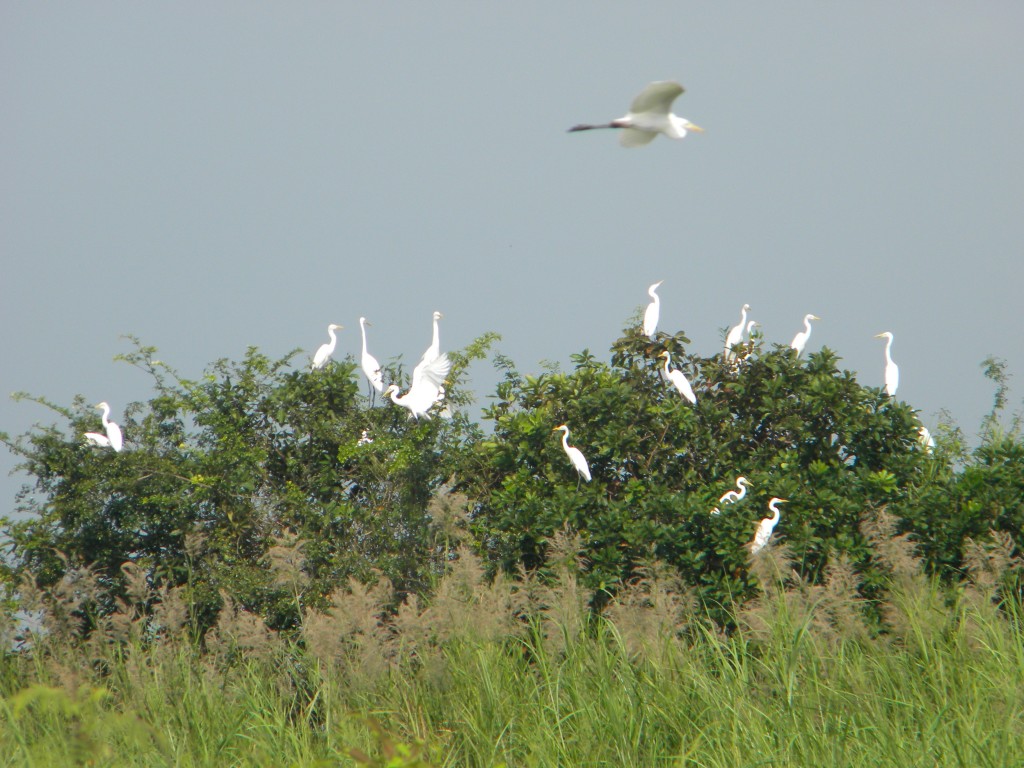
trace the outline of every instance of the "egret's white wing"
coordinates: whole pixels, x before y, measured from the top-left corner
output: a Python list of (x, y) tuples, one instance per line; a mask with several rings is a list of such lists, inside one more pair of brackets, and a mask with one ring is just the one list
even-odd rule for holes
[(647, 131), (633, 128), (625, 128), (620, 131), (620, 135), (619, 139), (622, 146), (627, 148), (643, 146), (651, 142), (657, 136), (656, 132)]
[(670, 110), (673, 101), (684, 92), (684, 88), (678, 83), (673, 81), (657, 81), (649, 84), (635, 97), (630, 107), (630, 113), (653, 112), (666, 115)]
[(110, 447), (110, 442), (107, 436), (103, 434), (92, 432), (85, 432), (84, 436), (86, 443), (87, 443), (101, 447)]
[(428, 363), (421, 363), (417, 368), (418, 374), (414, 373), (414, 379), (409, 391), (398, 402), (411, 410), (414, 415), (426, 415), (427, 410), (440, 398), (443, 392), (443, 383), (450, 370), (451, 364), (446, 352)]
[(450, 371), (451, 363), (446, 353), (442, 353), (441, 355), (427, 363), (420, 366), (420, 379), (433, 385), (440, 388)]
[(361, 363), (364, 374), (377, 392), (383, 392), (383, 377), (379, 362), (370, 353), (365, 353), (362, 357)]

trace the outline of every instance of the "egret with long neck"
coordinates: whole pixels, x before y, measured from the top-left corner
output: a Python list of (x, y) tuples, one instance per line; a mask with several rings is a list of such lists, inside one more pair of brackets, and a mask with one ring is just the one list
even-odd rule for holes
[(663, 281), (659, 281), (649, 286), (648, 293), (652, 300), (646, 309), (644, 314), (643, 325), (643, 334), (653, 339), (655, 335), (660, 313), (660, 299), (656, 291)]
[(379, 363), (376, 358), (369, 353), (367, 349), (366, 326), (372, 324), (364, 317), (359, 317), (362, 339), (361, 367), (372, 389), (379, 393), (384, 390), (382, 371)]
[(897, 365), (893, 360), (891, 354), (891, 349), (893, 342), (893, 334), (887, 331), (876, 335), (876, 338), (887, 338), (885, 353), (886, 362), (884, 374), (885, 387), (887, 394), (891, 397), (895, 397), (899, 382), (899, 369)]

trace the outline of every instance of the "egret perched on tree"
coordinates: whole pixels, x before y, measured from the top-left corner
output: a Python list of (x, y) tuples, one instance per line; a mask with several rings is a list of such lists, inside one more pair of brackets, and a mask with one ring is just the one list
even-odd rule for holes
[(780, 512), (777, 507), (778, 504), (788, 501), (774, 496), (768, 503), (768, 509), (773, 512), (773, 516), (764, 518), (759, 523), (751, 548), (751, 554), (755, 554), (767, 545), (774, 529), (780, 518)]
[(371, 386), (379, 393), (383, 391), (383, 378), (379, 362), (367, 350), (367, 344), (365, 326), (372, 324), (364, 317), (359, 318), (361, 330), (362, 340), (361, 367)]
[(741, 343), (744, 331), (747, 321), (747, 314), (751, 307), (749, 304), (744, 304), (741, 309), (741, 320), (737, 325), (731, 328), (727, 335), (725, 342), (725, 359), (732, 359), (735, 355), (732, 349), (733, 346)]
[(898, 367), (891, 357), (891, 348), (893, 341), (893, 333), (886, 331), (875, 336), (875, 338), (887, 338), (886, 348), (885, 349), (886, 363), (884, 376), (885, 380), (885, 388), (887, 393), (890, 397), (894, 397), (898, 388), (899, 378), (899, 371)]
[(648, 294), (652, 299), (651, 303), (647, 307), (644, 314), (643, 325), (643, 333), (653, 339), (655, 335), (660, 313), (660, 299), (655, 290), (661, 285), (663, 281), (659, 281), (649, 287)]
[(324, 367), (332, 355), (336, 345), (337, 339), (335, 333), (336, 330), (341, 330), (343, 327), (337, 324), (330, 324), (327, 328), (330, 341), (321, 345), (317, 350), (312, 361), (311, 370), (316, 370)]
[(121, 452), (123, 445), (123, 437), (122, 432), (118, 424), (109, 420), (110, 408), (109, 403), (102, 402), (93, 407), (102, 410), (102, 421), (106, 434), (102, 434), (93, 432), (86, 432), (84, 435), (86, 441), (101, 447), (111, 447), (117, 452)]
[(580, 124), (570, 128), (569, 132), (597, 129), (621, 129), (620, 142), (623, 147), (636, 147), (648, 144), (660, 133), (674, 139), (683, 139), (688, 131), (703, 132), (703, 129), (683, 118), (670, 113), (673, 101), (685, 91), (679, 83), (672, 81), (657, 81), (649, 84), (635, 97), (627, 114), (606, 124)]
[(446, 354), (442, 354), (428, 363), (422, 363), (418, 366), (419, 376), (414, 378), (409, 390), (402, 396), (398, 396), (399, 387), (393, 383), (385, 392), (385, 397), (389, 395), (393, 402), (408, 409), (414, 418), (430, 418), (428, 412), (431, 406), (443, 396), (443, 383), (450, 370), (451, 362)]
[(690, 383), (681, 369), (669, 370), (669, 366), (671, 360), (669, 351), (664, 351), (659, 355), (665, 359), (664, 370), (665, 375), (681, 395), (693, 404), (696, 404), (696, 397)]
[(751, 336), (753, 327), (761, 325), (758, 321), (752, 320), (747, 322), (745, 332), (749, 340)]
[[(748, 485), (753, 485), (743, 476), (739, 476), (736, 481), (738, 490), (729, 490), (722, 495), (719, 500), (719, 504), (723, 505), (735, 503), (741, 500), (745, 497)], [(720, 514), (720, 509), (717, 507), (710, 512), (714, 515)]]
[(413, 387), (415, 385), (422, 373), (424, 368), (439, 357), (440, 353), (439, 336), (439, 327), (438, 322), (444, 315), (438, 311), (433, 311), (433, 334), (431, 344), (423, 354), (420, 361), (414, 369), (412, 376)]
[(579, 449), (568, 444), (569, 430), (568, 426), (564, 424), (553, 429), (552, 431), (563, 430), (562, 443), (563, 447), (572, 464), (580, 477), (590, 483), (591, 479), (591, 473), (586, 459), (583, 454)]
[(729, 490), (720, 497), (720, 503), (725, 504), (735, 503), (743, 499), (746, 494), (748, 486), (752, 485), (745, 476), (739, 476), (736, 481), (737, 490)]
[(820, 318), (812, 314), (806, 314), (804, 317), (804, 330), (795, 335), (791, 343), (791, 348), (796, 350), (798, 358), (801, 355), (811, 334), (811, 329), (810, 320), (820, 320)]
[(932, 453), (936, 444), (935, 441), (927, 427), (922, 425), (919, 429), (919, 441), (926, 453)]

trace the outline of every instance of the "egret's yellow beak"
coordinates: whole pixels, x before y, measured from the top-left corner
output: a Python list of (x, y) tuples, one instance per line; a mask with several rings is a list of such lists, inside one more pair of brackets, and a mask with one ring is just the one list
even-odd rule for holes
[(690, 123), (687, 129), (694, 132), (703, 133), (705, 129), (697, 125)]

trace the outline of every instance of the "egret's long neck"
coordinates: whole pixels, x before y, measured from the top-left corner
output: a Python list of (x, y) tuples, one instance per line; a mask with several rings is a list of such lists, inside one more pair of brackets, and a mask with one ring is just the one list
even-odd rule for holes
[(887, 340), (885, 352), (887, 363), (892, 364), (893, 362), (891, 355), (891, 348), (893, 341), (893, 337), (889, 336)]
[(109, 421), (110, 407), (106, 405), (102, 410), (101, 421), (105, 429), (109, 426)]
[(805, 316), (804, 323), (805, 329), (805, 333), (809, 336), (811, 332), (810, 318)]
[(664, 359), (665, 359), (664, 366), (664, 371), (667, 376), (670, 372), (669, 368), (670, 360), (670, 356), (666, 355)]
[(432, 347), (435, 351), (439, 351), (439, 328), (438, 319), (435, 318), (433, 321), (433, 328)]
[(564, 447), (567, 452), (569, 448), (568, 440), (569, 432), (570, 431), (566, 428), (562, 430), (563, 434), (562, 441)]
[(360, 326), (361, 326), (362, 340), (362, 351), (363, 355), (367, 355), (367, 345), (365, 327), (365, 323), (361, 321)]
[(745, 325), (747, 318), (747, 311), (745, 307), (741, 309), (741, 320), (739, 324), (741, 328)]

